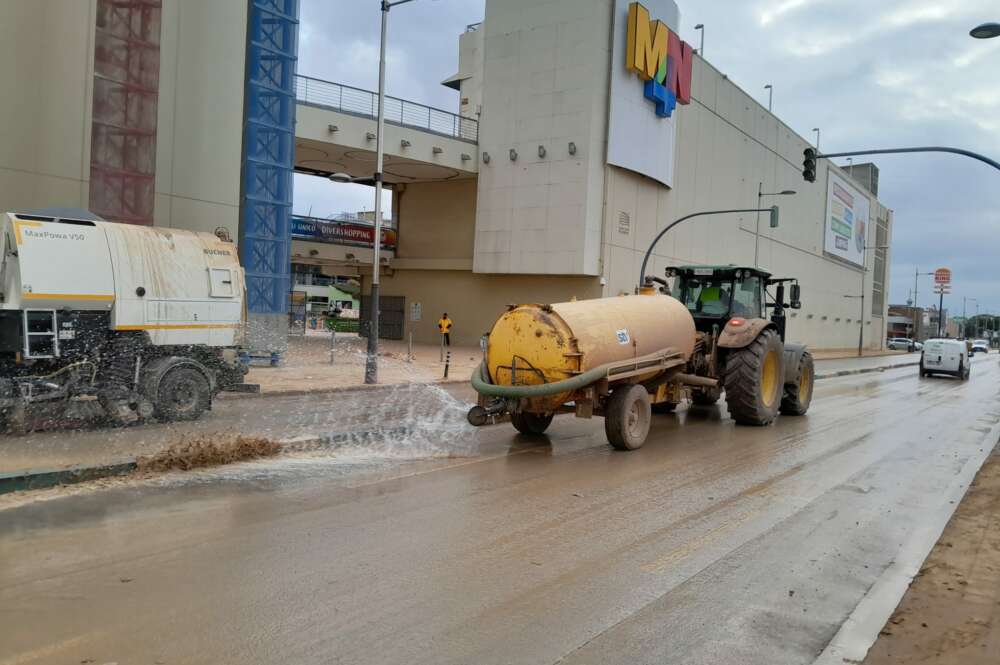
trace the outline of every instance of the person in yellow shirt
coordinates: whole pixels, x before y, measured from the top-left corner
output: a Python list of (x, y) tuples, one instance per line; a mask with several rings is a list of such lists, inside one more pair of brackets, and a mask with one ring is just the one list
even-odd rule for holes
[(443, 336), (443, 344), (450, 347), (450, 331), (453, 325), (453, 323), (446, 312), (444, 312), (438, 322), (439, 331)]

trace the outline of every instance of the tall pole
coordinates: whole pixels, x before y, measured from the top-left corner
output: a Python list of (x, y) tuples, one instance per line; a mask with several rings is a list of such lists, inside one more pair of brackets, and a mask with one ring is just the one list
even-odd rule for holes
[(382, 0), (382, 6), (378, 95), (376, 161), (374, 219), (373, 266), (371, 296), (370, 328), (368, 332), (367, 353), (364, 379), (366, 384), (375, 384), (378, 380), (379, 299), (380, 281), (380, 263), (383, 179), (384, 148), (383, 144), (384, 124), (384, 101), (387, 21), (390, 4), (387, 0)]
[(862, 357), (863, 353), (864, 316), (865, 312), (864, 304), (865, 300), (865, 278), (867, 270), (867, 248), (865, 246), (863, 256), (863, 268), (861, 272), (861, 290), (860, 294), (861, 312), (861, 316), (859, 322), (859, 332), (858, 353), (858, 357)]
[[(755, 268), (759, 267), (759, 263), (758, 259), (759, 255), (759, 233), (760, 211), (758, 210), (756, 214), (755, 237), (755, 243), (754, 266)], [(762, 182), (759, 182), (758, 193), (758, 201), (757, 208), (759, 209), (761, 205), (762, 193)]]
[(943, 333), (943, 298), (944, 292), (943, 288), (939, 290), (939, 299), (938, 324), (938, 337), (942, 337)]

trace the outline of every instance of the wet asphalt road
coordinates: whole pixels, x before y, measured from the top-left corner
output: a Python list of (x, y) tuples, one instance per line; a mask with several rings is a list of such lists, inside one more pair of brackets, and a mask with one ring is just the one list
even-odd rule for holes
[(605, 444), (601, 420), (556, 419), (545, 442), (526, 440), (506, 425), (471, 434), (460, 428), (444, 433), (432, 459), (409, 459), (393, 447), (325, 459), (304, 457), (118, 486), (0, 509), (0, 665), (28, 663), (809, 663), (821, 651), (927, 513), (945, 501), (946, 489), (969, 457), (995, 443), (986, 436), (1000, 420), (1000, 367), (992, 356), (976, 360), (971, 381), (917, 378), (915, 368), (821, 381), (808, 417), (783, 418), (769, 428), (735, 427), (720, 407), (696, 408), (657, 418), (650, 439), (641, 451), (619, 454)]

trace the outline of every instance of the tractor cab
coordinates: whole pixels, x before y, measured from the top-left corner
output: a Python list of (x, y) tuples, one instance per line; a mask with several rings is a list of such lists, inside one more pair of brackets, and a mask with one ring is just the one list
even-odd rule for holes
[[(780, 335), (784, 340), (785, 322), (784, 308), (798, 309), (801, 305), (797, 280), (786, 278), (773, 279), (771, 274), (760, 269), (730, 265), (725, 266), (684, 266), (667, 268), (666, 276), (673, 279), (669, 293), (686, 306), (694, 319), (697, 331), (708, 333), (723, 329), (732, 318), (755, 319), (767, 318), (767, 309), (771, 309), (771, 319), (777, 327)], [(784, 302), (784, 282), (792, 282), (789, 303)], [(777, 286), (773, 294), (766, 290), (771, 286)]]

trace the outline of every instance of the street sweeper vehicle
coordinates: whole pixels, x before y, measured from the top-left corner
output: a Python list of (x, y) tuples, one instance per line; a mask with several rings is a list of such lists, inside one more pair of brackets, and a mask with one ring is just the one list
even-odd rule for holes
[(237, 350), (243, 333), (245, 286), (235, 246), (209, 233), (106, 222), (86, 211), (62, 211), (51, 214), (4, 213), (0, 219), (0, 431), (23, 431), (38, 422), (102, 419), (123, 425), (155, 417), (165, 421), (197, 419), (209, 408), (218, 391), (244, 389), (245, 367), (239, 362)]

